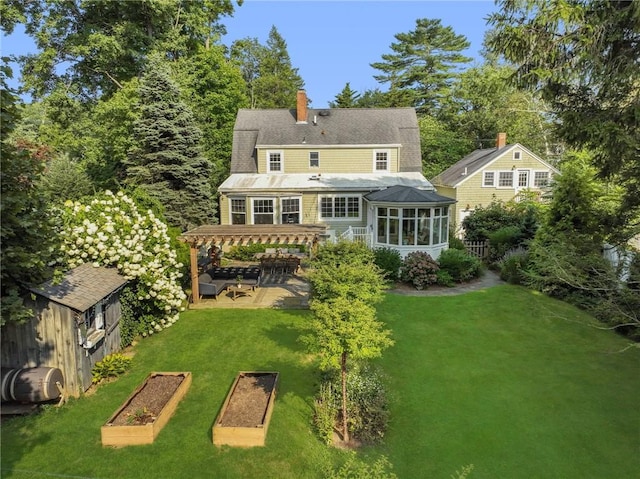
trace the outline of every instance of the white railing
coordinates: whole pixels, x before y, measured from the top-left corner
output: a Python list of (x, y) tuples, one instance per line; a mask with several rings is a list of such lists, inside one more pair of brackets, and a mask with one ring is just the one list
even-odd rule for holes
[(355, 227), (349, 226), (343, 233), (339, 235), (339, 239), (351, 241), (359, 241), (364, 243), (369, 246), (371, 243), (371, 236), (368, 231), (367, 227)]

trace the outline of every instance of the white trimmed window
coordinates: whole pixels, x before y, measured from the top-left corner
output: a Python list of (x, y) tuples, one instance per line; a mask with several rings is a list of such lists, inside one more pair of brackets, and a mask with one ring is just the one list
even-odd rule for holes
[(283, 151), (267, 151), (267, 172), (276, 172), (280, 173), (284, 171), (283, 158)]
[(527, 188), (529, 185), (529, 170), (522, 170), (518, 171), (518, 188)]
[(246, 198), (230, 198), (230, 210), (231, 224), (246, 224)]
[(508, 188), (513, 187), (513, 171), (503, 171), (498, 173), (498, 185), (496, 185), (500, 188)]
[(300, 224), (300, 214), (301, 206), (300, 208), (301, 198), (298, 197), (294, 198), (281, 198), (281, 224)]
[(274, 199), (270, 198), (253, 198), (253, 224), (274, 224)]
[(449, 211), (449, 206), (428, 208), (405, 208), (377, 207), (376, 222), (376, 238), (378, 244), (395, 245), (436, 245), (448, 243)]
[(346, 219), (353, 220), (359, 220), (361, 217), (361, 198), (358, 196), (321, 196), (319, 204), (319, 213), (321, 219), (333, 219), (342, 220)]
[(314, 168), (320, 167), (319, 166), (319, 152), (315, 151), (311, 151), (313, 152), (309, 152), (309, 167)]
[(374, 150), (374, 172), (388, 172), (390, 168), (389, 161), (389, 150)]
[(545, 187), (549, 185), (549, 172), (547, 171), (537, 171), (535, 172), (534, 173), (534, 182), (533, 186), (536, 187)]
[(513, 155), (513, 159), (516, 160), (521, 160), (522, 156), (522, 152), (519, 150), (514, 150)]
[(483, 175), (483, 187), (494, 187), (495, 185), (495, 172), (491, 171), (485, 171)]

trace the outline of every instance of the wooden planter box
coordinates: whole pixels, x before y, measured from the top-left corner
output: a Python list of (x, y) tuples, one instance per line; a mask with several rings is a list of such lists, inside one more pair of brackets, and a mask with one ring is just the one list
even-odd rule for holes
[[(122, 405), (101, 428), (101, 438), (103, 446), (122, 446), (146, 444), (151, 444), (176, 410), (177, 406), (187, 392), (192, 382), (191, 372), (152, 372), (145, 380), (129, 397)], [(126, 418), (127, 423), (123, 424), (122, 416), (126, 410), (131, 408), (133, 402), (141, 392), (157, 378), (162, 376), (181, 377), (182, 381), (177, 386), (164, 405), (155, 417), (148, 419), (146, 423), (136, 423), (136, 417), (129, 414)], [(135, 410), (137, 415), (145, 409), (143, 407)]]
[(240, 372), (234, 381), (212, 428), (212, 439), (214, 444), (218, 446), (225, 445), (243, 447), (264, 446), (269, 424), (273, 410), (279, 376), (279, 372)]

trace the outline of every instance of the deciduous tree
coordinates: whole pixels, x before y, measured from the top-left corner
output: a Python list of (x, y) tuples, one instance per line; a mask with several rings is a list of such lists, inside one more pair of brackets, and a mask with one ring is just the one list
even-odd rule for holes
[(558, 134), (568, 145), (576, 149), (587, 149), (594, 152), (596, 165), (601, 177), (614, 179), (626, 188), (625, 198), (616, 216), (619, 225), (629, 224), (640, 225), (640, 129), (638, 123), (638, 112), (640, 108), (640, 63), (638, 59), (640, 44), (640, 3), (636, 1), (616, 1), (582, 0), (551, 2), (543, 0), (500, 0), (495, 12), (488, 20), (495, 28), (487, 40), (487, 46), (497, 54), (501, 54), (517, 68), (513, 78), (519, 85), (540, 91), (559, 119)]
[(36, 185), (44, 166), (43, 161), (30, 155), (28, 151), (16, 149), (9, 137), (18, 118), (17, 97), (6, 85), (6, 77), (11, 75), (9, 68), (3, 65), (0, 69), (0, 104), (2, 120), (0, 124), (1, 142), (0, 158), (1, 162), (0, 226), (0, 236), (2, 245), (0, 257), (1, 318), (0, 325), (8, 321), (20, 322), (28, 318), (32, 312), (25, 307), (21, 295), (21, 288), (25, 285), (36, 283), (46, 279), (47, 265), (52, 258), (55, 235), (45, 202), (39, 193)]
[(347, 404), (348, 396), (346, 377), (350, 361), (370, 359), (381, 355), (382, 351), (394, 343), (390, 338), (391, 331), (383, 329), (383, 324), (377, 321), (374, 304), (381, 300), (384, 284), (383, 276), (375, 264), (373, 252), (361, 243), (342, 242), (335, 245), (326, 245), (320, 248), (314, 263), (314, 269), (310, 277), (312, 288), (312, 299), (310, 307), (315, 315), (309, 327), (310, 333), (302, 338), (312, 351), (319, 353), (321, 368), (326, 369), (337, 369), (341, 371), (342, 394), (342, 434), (345, 441), (349, 441)]

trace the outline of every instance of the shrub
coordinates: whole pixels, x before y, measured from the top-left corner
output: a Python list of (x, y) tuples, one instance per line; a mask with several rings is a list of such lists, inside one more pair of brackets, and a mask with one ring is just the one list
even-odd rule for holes
[(437, 277), (437, 284), (441, 286), (452, 287), (456, 284), (453, 278), (449, 272), (445, 270), (441, 269), (436, 273)]
[(92, 383), (96, 384), (110, 377), (116, 377), (122, 374), (128, 370), (132, 361), (131, 358), (125, 356), (119, 353), (116, 353), (105, 356), (102, 360), (97, 362), (92, 369)]
[(437, 273), (439, 269), (438, 263), (428, 254), (424, 252), (417, 251), (408, 254), (404, 259), (401, 271), (401, 276), (403, 281), (413, 284), (416, 288), (421, 289), (425, 286), (437, 283)]
[(351, 452), (346, 462), (338, 470), (330, 471), (324, 475), (329, 479), (397, 479), (397, 475), (391, 472), (392, 465), (386, 456), (382, 456), (370, 465), (358, 459), (355, 453)]
[(398, 280), (400, 275), (400, 270), (402, 266), (402, 258), (400, 254), (397, 250), (387, 247), (382, 247), (374, 250), (375, 257), (374, 262), (383, 272), (386, 280), (394, 282)]
[(522, 229), (518, 226), (507, 226), (499, 229), (494, 232), (490, 233), (488, 237), (489, 241), (489, 261), (492, 263), (499, 261), (506, 253), (520, 245), (522, 234)]
[(500, 270), (500, 278), (505, 281), (512, 284), (523, 284), (526, 278), (525, 272), (527, 264), (529, 260), (529, 254), (524, 248), (520, 247), (515, 249), (508, 251), (498, 263), (498, 266)]
[(464, 251), (456, 249), (449, 249), (442, 252), (438, 260), (440, 269), (446, 271), (455, 282), (463, 282), (480, 276), (482, 269), (482, 263), (478, 258)]
[[(365, 443), (371, 444), (380, 442), (386, 431), (389, 419), (388, 397), (380, 373), (367, 366), (359, 366), (347, 372), (348, 409), (349, 421), (348, 426), (350, 435)], [(342, 395), (341, 380), (339, 372), (334, 370), (326, 374), (315, 401), (314, 424), (322, 440), (328, 444), (332, 441), (334, 430), (338, 424), (341, 414)]]
[(450, 232), (449, 241), (449, 249), (454, 249), (466, 251), (466, 248), (462, 239), (459, 238)]
[(334, 428), (337, 422), (339, 407), (336, 401), (332, 383), (328, 382), (323, 382), (320, 386), (320, 391), (314, 402), (314, 424), (321, 439), (326, 445), (332, 444)]

